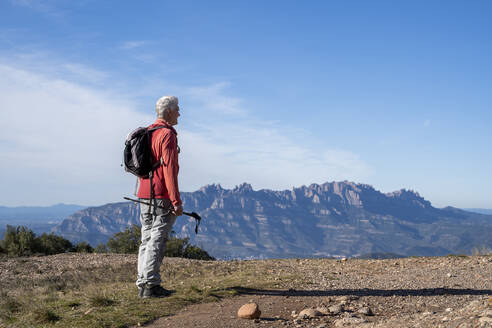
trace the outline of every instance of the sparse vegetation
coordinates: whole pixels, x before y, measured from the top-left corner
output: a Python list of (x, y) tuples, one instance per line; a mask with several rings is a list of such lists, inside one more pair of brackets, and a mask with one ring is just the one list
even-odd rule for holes
[(98, 244), (94, 249), (94, 252), (97, 253), (108, 253), (108, 249), (106, 245), (103, 243)]
[(122, 232), (117, 233), (112, 237), (111, 237), (107, 243), (107, 247), (109, 252), (113, 253), (128, 254), (136, 254), (140, 245), (141, 235), (140, 227), (136, 225), (131, 226)]
[(75, 251), (81, 253), (90, 253), (94, 252), (94, 250), (91, 245), (84, 241), (79, 243), (75, 246)]
[(0, 243), (1, 250), (9, 256), (28, 256), (36, 254), (42, 254), (49, 255), (71, 251), (74, 251), (73, 245), (67, 240), (62, 237), (51, 234), (43, 233), (40, 237), (36, 237), (35, 233), (30, 229), (23, 226), (19, 226), (15, 227), (8, 225), (3, 239)]
[[(107, 250), (112, 253), (129, 254), (136, 254), (140, 245), (141, 235), (141, 230), (139, 226), (134, 225), (121, 232), (116, 234), (107, 242)], [(170, 257), (178, 257), (203, 260), (215, 260), (206, 251), (189, 243), (189, 238), (177, 238), (173, 233), (171, 237), (166, 243), (165, 256)], [(102, 253), (104, 250), (103, 246), (98, 246)]]
[(200, 248), (189, 244), (189, 238), (179, 239), (181, 238), (172, 237), (167, 241), (165, 252), (165, 256), (170, 257), (179, 257), (192, 259), (207, 260), (216, 260), (210, 256), (207, 252)]
[(90, 305), (97, 307), (110, 306), (115, 304), (115, 301), (109, 298), (102, 295), (95, 295), (91, 297), (90, 297), (89, 301)]
[[(109, 239), (106, 245), (102, 243), (93, 248), (91, 245), (84, 241), (74, 245), (68, 240), (52, 233), (48, 234), (44, 233), (37, 238), (33, 231), (23, 226), (14, 227), (7, 225), (4, 241), (0, 241), (0, 254), (6, 254), (11, 257), (26, 256), (37, 254), (51, 255), (69, 252), (88, 253), (107, 253), (130, 254), (136, 254), (140, 245), (141, 235), (140, 226), (134, 225), (121, 232), (117, 233)], [(167, 242), (166, 247), (165, 256), (172, 257), (179, 257), (204, 260), (215, 260), (206, 251), (189, 243), (189, 238), (180, 239), (173, 235)]]
[(71, 251), (73, 250), (73, 246), (71, 242), (64, 238), (56, 235), (52, 233), (48, 234), (44, 233), (39, 237), (39, 247), (38, 251), (46, 255), (52, 255)]
[[(212, 302), (238, 294), (237, 288), (270, 288), (279, 287), (280, 282), (290, 281), (293, 277), (287, 272), (272, 276), (268, 274), (271, 263), (260, 261), (202, 261), (174, 258), (165, 258), (161, 271), (164, 287), (176, 291), (168, 298), (143, 300), (138, 298), (135, 284), (136, 270), (136, 256), (115, 254), (81, 254), (67, 253), (48, 257), (8, 258), (0, 263), (0, 270), (11, 272), (8, 279), (0, 279), (0, 289), (3, 293), (0, 298), (0, 327), (29, 327), (55, 324), (64, 327), (121, 327), (148, 322), (158, 317), (170, 315), (190, 304), (204, 302)], [(31, 307), (26, 304), (39, 304), (39, 307)], [(16, 273), (11, 273), (12, 268), (17, 269)]]
[(40, 308), (36, 308), (33, 312), (34, 322), (37, 323), (42, 324), (53, 323), (59, 320), (60, 320), (60, 316), (58, 316), (55, 312), (50, 309), (43, 307), (38, 307)]

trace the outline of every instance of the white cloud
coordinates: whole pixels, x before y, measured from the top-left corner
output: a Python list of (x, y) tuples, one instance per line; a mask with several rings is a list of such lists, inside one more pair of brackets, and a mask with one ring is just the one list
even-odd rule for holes
[[(109, 75), (78, 64), (65, 64), (70, 81), (59, 72), (52, 75), (32, 69), (19, 68), (12, 64), (0, 64), (0, 146), (0, 177), (3, 186), (0, 205), (44, 205), (60, 202), (86, 204), (98, 204), (120, 200), (122, 196), (133, 193), (134, 179), (120, 167), (124, 139), (127, 133), (138, 126), (145, 126), (154, 120), (153, 111), (143, 114), (135, 110), (136, 106), (117, 92), (86, 86), (73, 81), (73, 72), (85, 82), (89, 75), (107, 79)], [(183, 111), (178, 128), (180, 144), (182, 148), (180, 182), (181, 190), (192, 191), (205, 184), (220, 183), (227, 188), (243, 182), (251, 182), (255, 188), (283, 189), (305, 184), (335, 180), (361, 180), (369, 174), (369, 169), (357, 155), (347, 151), (329, 149), (305, 130), (252, 119), (253, 114), (244, 109), (241, 99), (226, 95), (227, 83), (219, 83), (209, 86), (188, 88), (176, 87), (187, 100), (188, 105)]]
[(265, 122), (255, 117), (255, 114), (245, 109), (245, 105), (241, 99), (226, 95), (228, 82), (221, 82), (209, 86), (188, 88), (180, 92), (195, 101), (188, 108), (184, 107), (181, 119), (187, 127), (181, 126), (180, 141), (182, 146), (181, 163), (183, 173), (180, 178), (184, 185), (194, 190), (201, 186), (212, 182), (220, 183), (225, 187), (232, 187), (243, 182), (249, 182), (256, 188), (282, 189), (312, 183), (319, 183), (335, 180), (361, 180), (370, 175), (370, 168), (355, 154), (347, 151), (330, 148), (311, 134), (308, 127), (304, 128), (295, 127), (273, 122)]
[(93, 83), (99, 83), (103, 81), (108, 78), (108, 74), (91, 68), (81, 64), (68, 63), (61, 66), (69, 73), (72, 74), (75, 79), (79, 80), (81, 79), (88, 82)]
[[(67, 11), (66, 9), (62, 9), (57, 1), (50, 1), (28, 0), (11, 0), (11, 3), (15, 6), (23, 7), (40, 13), (50, 18), (58, 20), (63, 18), (66, 15)], [(78, 4), (81, 5), (81, 3)]]
[(190, 97), (193, 100), (200, 103), (201, 110), (207, 110), (215, 113), (215, 115), (220, 114), (243, 114), (245, 111), (241, 107), (241, 100), (238, 98), (225, 95), (224, 91), (230, 84), (226, 82), (222, 82), (207, 86), (195, 87), (186, 88), (185, 95)]
[(306, 132), (268, 124), (252, 124), (248, 122), (238, 121), (234, 123), (209, 123), (208, 127), (202, 126), (197, 128), (198, 134), (184, 130), (180, 135), (182, 171), (181, 181), (188, 186), (193, 186), (192, 190), (211, 182), (221, 183), (225, 187), (232, 187), (243, 182), (250, 182), (255, 189), (267, 188), (272, 189), (289, 189), (295, 186), (313, 183), (321, 183), (334, 180), (359, 180), (369, 174), (369, 169), (355, 154), (345, 151), (329, 149), (324, 149)]
[(55, 79), (35, 73), (0, 64), (0, 89), (2, 95), (0, 99), (0, 141), (2, 148), (0, 155), (0, 175), (3, 183), (2, 194), (2, 202), (9, 205), (26, 204), (41, 204), (63, 202), (93, 204), (119, 199), (118, 188), (122, 188), (125, 176), (121, 167), (121, 152), (126, 134), (136, 126), (146, 124), (154, 117), (137, 113), (131, 105), (109, 93), (105, 93), (60, 79)]
[(133, 40), (135, 41), (126, 41), (122, 43), (120, 47), (125, 50), (138, 48), (148, 44), (148, 41), (137, 41)]

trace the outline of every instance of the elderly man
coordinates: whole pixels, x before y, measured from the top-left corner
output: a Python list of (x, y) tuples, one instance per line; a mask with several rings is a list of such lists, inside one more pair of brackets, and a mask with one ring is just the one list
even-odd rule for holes
[[(152, 184), (153, 188), (153, 197), (150, 193), (150, 179), (139, 179), (140, 185), (137, 196), (143, 201), (148, 203), (150, 198), (154, 199), (152, 208), (145, 204), (141, 204), (141, 212), (140, 219), (142, 227), (141, 232), (142, 237), (138, 257), (138, 278), (136, 283), (139, 288), (139, 297), (147, 298), (167, 296), (171, 293), (160, 286), (161, 280), (159, 270), (164, 256), (165, 246), (168, 236), (177, 217), (183, 214), (183, 210), (178, 185), (178, 173), (179, 169), (178, 160), (179, 148), (177, 142), (177, 133), (173, 127), (178, 123), (179, 112), (178, 99), (173, 96), (164, 96), (157, 101), (156, 106), (157, 120), (148, 128), (163, 127), (152, 131), (151, 144), (153, 158), (156, 163), (161, 163), (154, 172)], [(168, 207), (170, 211), (163, 209)]]

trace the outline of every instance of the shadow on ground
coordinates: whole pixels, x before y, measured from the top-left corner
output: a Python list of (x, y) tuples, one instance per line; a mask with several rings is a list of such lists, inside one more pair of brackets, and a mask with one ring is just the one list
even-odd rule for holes
[(386, 290), (382, 289), (344, 289), (322, 290), (297, 290), (293, 289), (285, 290), (272, 290), (248, 288), (237, 286), (228, 289), (233, 290), (240, 294), (247, 295), (258, 295), (281, 296), (347, 296), (351, 295), (360, 297), (365, 296), (384, 296), (388, 297), (395, 296), (425, 296), (448, 295), (492, 295), (492, 290), (488, 289), (484, 290), (468, 289), (440, 288), (408, 289), (390, 289)]

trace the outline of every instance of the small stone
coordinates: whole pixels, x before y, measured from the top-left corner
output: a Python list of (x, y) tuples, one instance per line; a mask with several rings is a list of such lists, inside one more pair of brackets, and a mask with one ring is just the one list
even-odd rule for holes
[(87, 310), (84, 314), (85, 315), (86, 315), (90, 314), (93, 310), (93, 308), (91, 308)]
[(342, 327), (346, 325), (353, 325), (367, 322), (365, 319), (356, 317), (348, 317), (340, 319), (334, 321), (336, 327)]
[(468, 306), (467, 305), (468, 309), (472, 309), (478, 307), (480, 307), (481, 303), (480, 301), (477, 300), (470, 302)]
[(261, 313), (259, 306), (255, 303), (247, 303), (240, 307), (237, 313), (238, 317), (246, 319), (257, 319), (260, 317)]
[(316, 328), (328, 328), (328, 326), (327, 325), (323, 323), (323, 324), (318, 325)]
[(343, 310), (343, 306), (341, 305), (333, 305), (328, 308), (329, 311), (332, 315), (336, 315), (342, 312)]
[(330, 314), (330, 313), (329, 309), (325, 306), (320, 306), (315, 309), (321, 313), (321, 314), (326, 315)]
[(451, 273), (447, 273), (447, 277), (450, 278), (452, 277), (452, 274)]
[(298, 318), (301, 319), (312, 318), (323, 315), (322, 314), (322, 313), (312, 308), (306, 308), (299, 313)]
[(368, 307), (363, 307), (358, 310), (358, 313), (369, 316), (372, 316), (373, 314), (372, 310)]
[(452, 312), (453, 309), (451, 308), (447, 308), (446, 307), (445, 312)]
[(479, 320), (479, 324), (480, 323), (492, 324), (492, 318), (488, 317), (482, 317), (480, 318), (479, 318), (478, 322)]
[(298, 315), (296, 311), (295, 310), (291, 312), (291, 316), (293, 317), (297, 317)]

